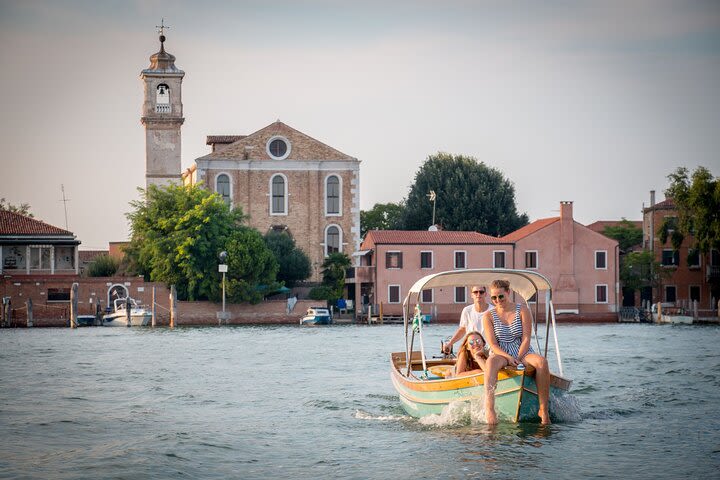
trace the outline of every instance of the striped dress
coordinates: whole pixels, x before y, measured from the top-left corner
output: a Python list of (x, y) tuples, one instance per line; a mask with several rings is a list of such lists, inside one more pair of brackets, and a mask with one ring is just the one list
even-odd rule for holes
[[(522, 339), (523, 330), (520, 312), (521, 308), (521, 304), (516, 304), (515, 313), (515, 318), (510, 325), (505, 325), (500, 319), (495, 309), (491, 311), (493, 319), (493, 326), (496, 339), (500, 347), (507, 353), (517, 359)], [(534, 353), (531, 345), (526, 353)]]

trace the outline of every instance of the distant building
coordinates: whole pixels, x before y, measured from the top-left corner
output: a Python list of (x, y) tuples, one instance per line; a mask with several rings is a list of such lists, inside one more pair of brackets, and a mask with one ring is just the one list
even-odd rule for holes
[(34, 275), (79, 274), (79, 260), (78, 247), (80, 243), (72, 232), (53, 226), (41, 221), (16, 213), (0, 210), (0, 274), (7, 275)]
[(285, 231), (291, 234), (297, 244), (309, 257), (313, 266), (311, 280), (320, 281), (320, 266), (330, 253), (343, 252), (349, 255), (358, 249), (360, 244), (359, 173), (360, 161), (280, 122), (277, 121), (249, 135), (209, 136), (206, 143), (212, 147), (211, 153), (195, 160), (195, 165), (182, 174), (185, 185), (200, 182), (219, 194), (231, 207), (240, 207), (248, 217), (247, 224), (264, 234), (270, 230)]
[(514, 268), (536, 270), (548, 278), (553, 286), (553, 303), (558, 313), (576, 314), (585, 317), (616, 319), (618, 310), (619, 272), (619, 250), (617, 241), (604, 236), (573, 220), (573, 202), (563, 201), (560, 205), (560, 216), (542, 219), (536, 221), (503, 237), (502, 240), (514, 243)]
[[(279, 121), (248, 135), (215, 135), (206, 137), (212, 152), (195, 160), (195, 164), (181, 173), (181, 127), (183, 123), (182, 83), (185, 73), (175, 66), (175, 57), (164, 50), (165, 35), (160, 34), (160, 51), (150, 56), (150, 66), (140, 72), (145, 88), (141, 122), (146, 130), (146, 186), (176, 184), (194, 185), (198, 182), (221, 195), (231, 207), (240, 207), (247, 217), (247, 224), (264, 234), (271, 230), (286, 231), (292, 235), (296, 243), (310, 258), (312, 265), (311, 280), (320, 281), (321, 265), (328, 254), (335, 252), (351, 253), (360, 247), (359, 206), (359, 160), (343, 153)], [(111, 247), (111, 257), (121, 252)]]
[[(355, 254), (360, 257), (359, 265), (354, 268), (353, 278), (348, 279), (349, 296), (361, 309), (364, 304), (372, 304), (377, 306), (374, 313), (378, 313), (381, 303), (384, 315), (402, 315), (402, 303), (411, 286), (423, 276), (444, 271), (477, 268), (512, 268), (512, 242), (475, 232), (449, 231), (417, 231), (371, 230), (366, 235), (360, 251)], [(448, 289), (430, 289), (422, 292), (421, 299), (423, 310), (442, 320), (458, 320), (462, 309), (471, 302), (469, 285)]]
[[(643, 244), (645, 248), (652, 251), (655, 258), (670, 275), (666, 278), (661, 280), (662, 284), (657, 288), (644, 292), (642, 300), (649, 300), (653, 303), (662, 302), (679, 307), (691, 308), (693, 300), (698, 300), (699, 309), (711, 309), (715, 307), (720, 296), (720, 251), (714, 249), (704, 255), (692, 248), (695, 241), (692, 236), (686, 236), (677, 251), (673, 248), (670, 238), (673, 224), (677, 219), (677, 208), (671, 197), (655, 204), (655, 192), (651, 191), (650, 206), (643, 209)], [(658, 232), (665, 225), (668, 230), (668, 240), (663, 243)]]
[[(359, 306), (365, 303), (374, 305), (376, 315), (382, 303), (383, 315), (401, 315), (402, 303), (410, 287), (423, 276), (448, 270), (471, 268), (502, 268), (535, 270), (548, 278), (553, 286), (553, 302), (557, 312), (588, 319), (613, 321), (617, 319), (619, 278), (618, 242), (573, 221), (573, 202), (561, 202), (561, 216), (538, 220), (501, 238), (494, 237), (475, 232), (437, 231), (369, 231), (356, 255), (360, 260), (348, 282), (348, 296), (355, 299)], [(424, 310), (441, 321), (458, 320), (461, 308), (471, 302), (466, 285), (457, 288), (424, 291), (420, 299)], [(538, 300), (544, 305), (544, 297)]]

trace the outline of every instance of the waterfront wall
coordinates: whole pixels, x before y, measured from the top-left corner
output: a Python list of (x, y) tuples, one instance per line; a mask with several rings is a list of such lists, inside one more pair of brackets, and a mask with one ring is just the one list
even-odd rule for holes
[[(0, 297), (10, 299), (12, 311), (9, 327), (23, 327), (27, 325), (26, 300), (33, 299), (33, 327), (69, 327), (70, 305), (68, 300), (57, 300), (68, 292), (74, 282), (78, 282), (78, 315), (94, 315), (99, 307), (103, 314), (108, 306), (112, 306), (113, 298), (108, 298), (108, 293), (119, 286), (124, 287), (132, 298), (144, 305), (151, 306), (153, 286), (155, 287), (156, 311), (156, 324), (160, 326), (170, 325), (170, 308), (169, 289), (163, 284), (155, 282), (146, 282), (140, 277), (82, 277), (71, 275), (40, 276), (36, 275), (17, 275), (0, 279)], [(324, 303), (311, 300), (298, 300), (292, 311), (288, 311), (287, 300), (267, 300), (256, 305), (244, 304), (225, 304), (229, 319), (223, 324), (296, 324), (309, 307)], [(222, 303), (178, 301), (176, 325), (218, 325), (217, 313), (222, 310)]]

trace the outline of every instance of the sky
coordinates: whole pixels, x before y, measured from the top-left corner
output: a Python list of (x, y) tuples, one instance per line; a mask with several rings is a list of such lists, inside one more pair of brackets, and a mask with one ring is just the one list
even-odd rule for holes
[(62, 228), (74, 231), (83, 249), (108, 249), (108, 242), (128, 239), (127, 213), (145, 183), (144, 127), (140, 123), (143, 89), (139, 75), (159, 47), (157, 27), (164, 17), (167, 51), (176, 56), (176, 65), (186, 72), (183, 84), (182, 168), (209, 152), (206, 135), (248, 135), (278, 120), (360, 160), (360, 209), (405, 198), (417, 172), (427, 157), (440, 151), (471, 156), (500, 171), (515, 184), (518, 211), (533, 220), (559, 215), (559, 201), (574, 201), (574, 218), (585, 225), (598, 220), (641, 219), (641, 209), (649, 204), (652, 189), (662, 201), (668, 175), (678, 167), (704, 166), (720, 176), (720, 1), (506, 1), (423, 0), (403, 1), (284, 0), (236, 1), (70, 1), (0, 0), (0, 197), (13, 204), (29, 203), (36, 218)]

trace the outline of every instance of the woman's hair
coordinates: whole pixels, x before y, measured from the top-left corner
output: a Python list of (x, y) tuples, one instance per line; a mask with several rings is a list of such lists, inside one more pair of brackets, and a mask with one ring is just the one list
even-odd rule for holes
[(506, 280), (494, 280), (491, 284), (491, 288), (500, 289), (504, 289), (505, 291), (509, 291), (510, 286), (510, 282)]
[[(477, 331), (472, 331), (467, 333), (462, 342), (459, 349), (456, 362), (456, 365), (464, 365), (465, 367), (464, 371), (467, 371), (481, 368), (472, 355), (470, 350), (468, 340), (469, 342), (470, 337), (474, 335), (482, 338), (483, 344), (487, 344), (482, 334)], [(480, 354), (486, 359), (488, 358), (484, 351)]]

